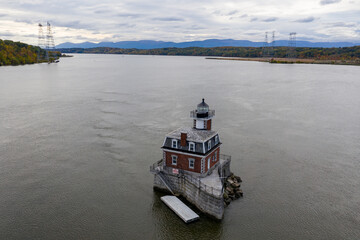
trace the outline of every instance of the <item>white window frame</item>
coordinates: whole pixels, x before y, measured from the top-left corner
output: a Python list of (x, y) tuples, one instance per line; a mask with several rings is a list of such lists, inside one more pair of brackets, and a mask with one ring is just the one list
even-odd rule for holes
[(189, 142), (189, 149), (188, 150), (190, 151), (195, 152), (195, 143), (193, 142)]
[[(191, 158), (187, 159), (189, 160), (189, 169), (194, 169), (195, 165), (195, 159)], [(192, 168), (191, 166), (192, 164)]]
[(217, 136), (215, 136), (215, 145), (219, 143), (219, 137)]
[(177, 158), (179, 158), (175, 155), (171, 155), (172, 161), (172, 165), (176, 166), (177, 164)]
[(211, 140), (209, 140), (208, 143), (208, 150), (212, 149), (211, 148)]
[(172, 148), (178, 148), (177, 145), (177, 140), (176, 139), (172, 139), (172, 146), (171, 144)]

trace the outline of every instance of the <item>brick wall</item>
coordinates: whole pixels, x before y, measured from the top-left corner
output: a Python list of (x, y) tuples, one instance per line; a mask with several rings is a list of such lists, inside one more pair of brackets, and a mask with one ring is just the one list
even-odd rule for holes
[[(180, 153), (176, 153), (164, 151), (164, 156), (166, 161), (166, 166), (182, 169), (193, 172), (201, 173), (201, 161), (202, 157), (195, 157)], [(219, 160), (220, 151), (220, 147), (218, 147), (218, 148), (205, 158), (205, 172), (209, 171), (208, 166), (208, 159), (210, 159), (210, 168), (212, 168)], [(189, 165), (189, 159), (193, 159), (195, 160), (194, 165), (194, 169), (190, 168)], [(172, 165), (172, 156), (177, 156), (177, 165)], [(216, 159), (215, 156), (215, 151), (216, 153)]]
[[(189, 171), (200, 173), (201, 171), (201, 157), (197, 157), (186, 155), (185, 154), (168, 152), (164, 151), (165, 152), (166, 162), (166, 166), (182, 169)], [(194, 169), (189, 168), (189, 158), (195, 160), (194, 165)], [(172, 155), (177, 156), (177, 165), (172, 165)]]

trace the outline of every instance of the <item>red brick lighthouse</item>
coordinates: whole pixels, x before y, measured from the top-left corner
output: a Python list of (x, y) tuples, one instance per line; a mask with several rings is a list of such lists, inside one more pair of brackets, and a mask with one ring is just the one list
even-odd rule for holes
[(212, 119), (215, 115), (215, 110), (210, 110), (208, 105), (203, 98), (202, 102), (197, 105), (197, 109), (190, 112), (190, 117), (193, 118), (193, 127), (183, 127), (169, 133), (166, 136), (162, 147), (163, 151), (163, 166), (173, 168), (173, 172), (182, 171), (196, 173), (203, 176), (211, 173), (211, 172), (218, 164), (220, 157), (220, 147), (221, 143), (217, 132), (212, 130)]
[(218, 219), (222, 219), (224, 214), (224, 202), (227, 206), (232, 200), (243, 195), (239, 188), (241, 179), (237, 180), (230, 170), (231, 156), (220, 154), (220, 147), (221, 143), (217, 132), (212, 130), (212, 121), (215, 114), (214, 110), (211, 111), (203, 98), (202, 102), (198, 104), (196, 109), (190, 112), (190, 116), (193, 120), (192, 126), (180, 128), (167, 134), (162, 145), (163, 157), (150, 167), (150, 172), (154, 174), (154, 189), (163, 190), (171, 193), (174, 195), (181, 195), (203, 212), (208, 214)]

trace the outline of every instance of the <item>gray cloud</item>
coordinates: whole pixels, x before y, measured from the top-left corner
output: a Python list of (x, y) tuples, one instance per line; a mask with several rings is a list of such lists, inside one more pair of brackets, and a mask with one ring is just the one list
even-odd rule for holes
[(127, 18), (138, 18), (144, 16), (143, 14), (133, 13), (119, 13), (115, 15), (115, 16)]
[(212, 12), (213, 14), (221, 16), (231, 16), (236, 14), (240, 12), (238, 10), (224, 11), (216, 10)]
[(194, 25), (193, 25), (189, 27), (189, 29), (194, 30), (198, 30), (207, 29), (205, 28), (200, 26)]
[(320, 3), (321, 5), (325, 5), (337, 3), (341, 2), (341, 0), (321, 0)]
[(213, 14), (220, 15), (221, 14), (220, 10), (216, 10), (212, 12)]
[[(66, 41), (78, 42), (82, 40), (99, 42), (105, 39), (112, 41), (151, 39), (156, 40), (183, 41), (202, 40), (210, 38), (225, 38), (246, 39), (254, 41), (263, 41), (263, 32), (275, 30), (279, 39), (287, 39), (289, 31), (296, 31), (301, 36), (317, 41), (351, 40), (356, 42), (359, 37), (358, 32), (359, 26), (358, 17), (360, 13), (360, 6), (356, 0), (349, 0), (338, 10), (328, 7), (323, 7), (319, 5), (336, 4), (342, 0), (327, 0), (309, 1), (305, 4), (299, 6), (300, 0), (293, 0), (291, 4), (277, 0), (270, 1), (260, 0), (246, 0), (238, 1), (234, 7), (234, 0), (221, 0), (201, 1), (185, 0), (179, 1), (113, 0), (96, 1), (92, 0), (64, 0), (60, 1), (30, 0), (13, 1), (9, 0), (0, 0), (8, 4), (0, 4), (0, 32), (15, 35), (6, 37), (30, 43), (37, 42), (36, 38), (29, 37), (33, 32), (37, 33), (36, 23), (40, 22), (45, 23), (49, 20), (54, 28), (55, 42), (60, 43)], [(287, 15), (276, 15), (277, 12), (287, 12)], [(317, 22), (311, 28), (307, 25), (312, 22)], [(184, 34), (185, 30), (189, 34)], [(308, 15), (304, 16), (305, 11)]]
[(235, 14), (239, 12), (236, 10), (234, 10), (229, 12), (228, 11), (227, 15), (230, 16)]
[(34, 38), (38, 38), (38, 35), (34, 34), (27, 34), (23, 36), (25, 37)]
[(13, 21), (23, 23), (34, 24), (34, 21), (27, 19), (16, 19)]
[(310, 16), (310, 17), (298, 19), (293, 22), (303, 23), (307, 23), (312, 22), (316, 19), (314, 17)]
[(327, 26), (334, 27), (355, 27), (356, 25), (352, 23), (338, 22), (334, 23), (327, 24), (329, 25)]
[(266, 22), (273, 22), (279, 19), (276, 17), (271, 17), (269, 18), (264, 19), (261, 21)]
[(171, 17), (155, 17), (157, 18), (152, 18), (152, 20), (159, 21), (171, 22), (178, 21), (183, 21), (185, 20), (181, 18)]
[(75, 36), (75, 38), (79, 40), (84, 40), (85, 41), (89, 39), (80, 35)]
[(109, 13), (112, 11), (108, 10), (96, 10), (95, 9), (94, 14), (100, 14)]
[(82, 22), (78, 20), (72, 21), (67, 21), (51, 20), (48, 22), (50, 22), (52, 26), (61, 27), (76, 29), (77, 29), (96, 30), (94, 26), (90, 23), (82, 23)]
[(15, 36), (15, 34), (8, 32), (0, 32), (0, 39), (3, 37), (8, 37)]
[(124, 23), (119, 23), (121, 24), (116, 24), (116, 27), (120, 27), (131, 28), (136, 27), (136, 24)]
[(278, 19), (277, 17), (273, 17), (263, 18), (261, 19), (257, 17), (252, 17), (250, 20), (250, 22), (255, 22), (259, 21), (264, 22), (273, 22), (278, 20)]

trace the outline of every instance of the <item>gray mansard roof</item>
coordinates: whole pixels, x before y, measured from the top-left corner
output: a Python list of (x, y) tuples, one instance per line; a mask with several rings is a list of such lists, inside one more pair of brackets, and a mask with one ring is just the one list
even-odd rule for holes
[[(220, 144), (220, 140), (217, 132), (209, 130), (199, 130), (189, 127), (184, 127), (176, 130), (167, 134), (165, 138), (163, 147), (161, 148), (167, 149), (186, 152), (195, 154), (199, 154), (203, 155), (213, 150), (213, 148)], [(181, 133), (187, 133), (186, 146), (181, 146)], [(195, 151), (190, 151), (189, 146), (191, 142), (195, 144)], [(177, 147), (173, 148), (172, 144), (172, 140), (177, 140)], [(211, 147), (212, 148), (208, 149), (208, 144), (210, 142)]]
[(187, 140), (190, 141), (199, 142), (203, 142), (209, 139), (209, 138), (214, 137), (217, 133), (217, 132), (210, 130), (200, 130), (190, 127), (183, 127), (173, 131), (166, 135), (166, 137), (168, 137), (178, 139), (180, 140), (181, 138), (181, 133), (187, 133)]

